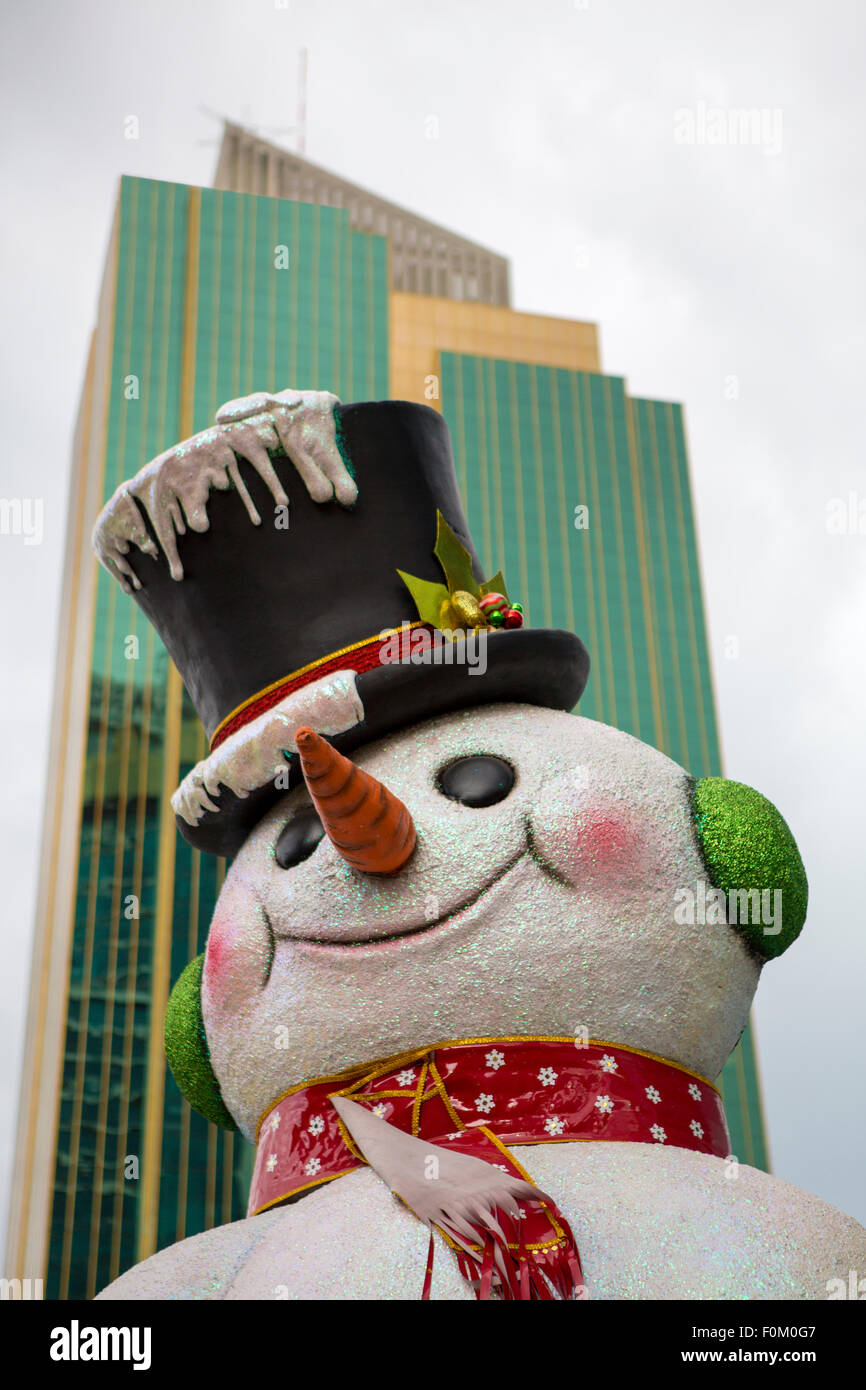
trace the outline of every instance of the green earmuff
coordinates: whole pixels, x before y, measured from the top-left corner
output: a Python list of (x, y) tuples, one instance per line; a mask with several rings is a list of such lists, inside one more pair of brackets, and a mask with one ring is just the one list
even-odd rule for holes
[(237, 1125), (225, 1105), (218, 1082), (211, 1065), (201, 1006), (201, 986), (204, 958), (202, 953), (186, 966), (172, 989), (167, 1005), (164, 1030), (165, 1052), (172, 1075), (186, 1100), (202, 1116), (224, 1129), (236, 1131)]
[(739, 909), (727, 918), (755, 953), (766, 960), (780, 956), (798, 936), (805, 920), (808, 900), (808, 885), (805, 871), (793, 834), (775, 806), (758, 792), (743, 784), (718, 777), (690, 779), (691, 802), (699, 847), (711, 884), (724, 895), (729, 911)]

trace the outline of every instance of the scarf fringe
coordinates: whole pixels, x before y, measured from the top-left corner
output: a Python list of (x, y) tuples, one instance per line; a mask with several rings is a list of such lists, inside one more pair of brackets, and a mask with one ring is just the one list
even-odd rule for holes
[[(544, 1206), (550, 1218), (562, 1231), (555, 1244), (542, 1249), (526, 1250), (523, 1236), (523, 1221), (511, 1218), (499, 1208), (495, 1211), (503, 1234), (484, 1227), (473, 1226), (479, 1245), (478, 1253), (457, 1249), (457, 1263), (461, 1274), (471, 1286), (478, 1301), (490, 1301), (494, 1296), (501, 1301), (570, 1301), (587, 1299), (576, 1242), (569, 1224), (555, 1204), (545, 1201)], [(434, 1236), (431, 1230), (422, 1299), (430, 1300), (434, 1254)], [(443, 1227), (443, 1232), (454, 1242), (456, 1233)], [(507, 1238), (510, 1228), (513, 1239)]]

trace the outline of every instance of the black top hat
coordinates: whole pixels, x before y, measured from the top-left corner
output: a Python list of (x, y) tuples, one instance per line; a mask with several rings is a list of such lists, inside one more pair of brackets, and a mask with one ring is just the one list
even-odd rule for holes
[[(319, 723), (342, 751), (448, 710), (506, 699), (567, 710), (575, 705), (586, 683), (590, 659), (581, 641), (569, 631), (525, 628), (484, 631), (486, 667), (482, 675), (464, 660), (438, 662), (382, 660), (383, 632), (419, 622), (418, 608), (400, 570), (439, 586), (444, 575), (434, 552), (439, 514), (465, 549), (476, 582), (483, 580), (459, 499), (447, 425), (441, 415), (425, 405), (395, 401), (342, 405), (323, 393), (303, 393), (306, 404), (317, 398), (306, 425), (297, 392), (279, 397), (254, 397), (224, 408), (216, 418), (227, 422), (164, 454), (112, 498), (98, 522), (93, 541), (104, 562), (132, 591), (173, 658), (211, 741), (212, 755), (191, 774), (199, 800), (194, 815), (178, 813), (178, 826), (189, 842), (206, 851), (231, 855), (278, 797), (301, 778), (291, 733), (286, 734), (283, 775), (275, 781), (272, 769), (249, 770), (233, 792), (223, 769), (232, 756), (249, 762), (250, 742), (275, 737), (271, 719), (290, 695), (296, 706), (342, 670), (358, 671), (355, 686), (364, 716), (336, 733)], [(196, 452), (226, 448), (235, 451), (224, 482), (210, 480), (199, 508), (184, 499), (186, 525), (168, 490), (161, 498), (152, 481), (167, 464), (195, 467)], [(308, 470), (327, 457), (320, 427), (326, 416), (333, 420), (338, 451), (358, 490), (353, 505), (313, 499)], [(264, 443), (275, 474), (248, 443), (251, 425)], [(172, 575), (165, 553), (167, 525), (179, 560)], [(295, 722), (316, 725), (313, 708)], [(117, 541), (120, 514), (125, 540)]]

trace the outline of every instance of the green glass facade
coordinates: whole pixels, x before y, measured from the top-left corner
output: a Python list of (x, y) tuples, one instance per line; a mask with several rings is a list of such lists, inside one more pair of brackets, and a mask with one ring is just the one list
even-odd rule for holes
[[(93, 635), (89, 720), (63, 1073), (46, 1283), (48, 1298), (89, 1297), (142, 1256), (142, 1222), (156, 1248), (244, 1214), (252, 1150), (191, 1112), (151, 1049), (154, 1030), (160, 1033), (166, 995), (157, 942), (161, 891), (170, 890), (170, 984), (202, 948), (225, 865), (165, 835), (165, 796), (206, 751), (203, 732), (186, 695), (174, 713), (168, 655), (133, 601), (100, 568)], [(663, 749), (697, 776), (721, 771), (682, 414), (676, 405), (630, 399), (619, 378), (443, 352), (442, 407), (453, 437), (461, 493), (486, 573), (503, 566), (534, 624), (569, 627), (583, 636), (594, 662), (581, 713), (616, 725)], [(220, 403), (256, 390), (294, 386), (331, 389), (347, 401), (389, 396), (387, 245), (384, 238), (352, 230), (345, 210), (137, 179), (121, 181), (102, 497), (165, 448), (211, 423)], [(735, 1155), (766, 1167), (754, 1055), (748, 1031), (723, 1077)], [(145, 1123), (149, 1096), (162, 1092), (158, 1113)], [(575, 527), (579, 506), (588, 508), (586, 528)]]
[[(441, 354), (442, 408), (452, 434), (459, 481), (470, 527), (486, 574), (501, 566), (524, 603), (529, 625), (565, 627), (582, 635), (594, 663), (579, 713), (619, 727), (666, 753), (697, 777), (722, 774), (682, 409), (676, 404), (629, 398), (621, 378), (447, 352)], [(749, 1028), (723, 1071), (722, 1084), (734, 1155), (754, 1167), (768, 1167), (753, 1042)]]
[[(220, 403), (256, 389), (325, 383), (345, 400), (388, 396), (386, 245), (384, 239), (351, 230), (345, 211), (137, 179), (122, 180), (103, 496), (180, 438), (211, 423)], [(169, 667), (167, 653), (132, 599), (101, 568), (98, 573), (84, 795), (46, 1297), (89, 1297), (138, 1258), (141, 1193), (149, 1175), (141, 1171), (150, 1034), (160, 1028), (165, 999), (154, 997), (154, 925), (157, 906)], [(193, 1114), (168, 1077), (162, 1106), (156, 1243), (159, 1247), (245, 1213), (247, 1146)], [(174, 850), (170, 981), (202, 948), (225, 866), (177, 839)], [(177, 780), (205, 753), (203, 730), (184, 694)]]

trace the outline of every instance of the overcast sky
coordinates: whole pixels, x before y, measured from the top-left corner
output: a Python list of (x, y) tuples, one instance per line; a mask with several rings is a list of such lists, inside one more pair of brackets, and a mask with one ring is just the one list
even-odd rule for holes
[[(866, 9), (860, 0), (727, 0), (532, 0), (288, 0), (40, 0), (3, 0), (0, 38), (2, 389), (7, 444), (0, 458), (0, 496), (44, 498), (44, 543), (0, 535), (0, 597), (4, 635), (0, 852), (5, 952), (0, 988), (6, 1063), (0, 1070), (0, 1221), (5, 1222), (32, 933), (72, 430), (119, 175), (123, 173), (206, 185), (212, 181), (219, 128), (202, 106), (272, 134), (295, 124), (298, 46), (309, 47), (308, 157), (511, 258), (514, 308), (599, 322), (605, 371), (626, 376), (631, 392), (685, 403), (726, 773), (757, 787), (779, 806), (798, 839), (811, 883), (810, 913), (801, 941), (763, 974), (755, 1014), (774, 1171), (866, 1221), (866, 1116), (862, 1023), (866, 958), (863, 797), (866, 780), (866, 467), (863, 454), (864, 278), (863, 131)], [(851, 494), (864, 512), (862, 531), (828, 532), (828, 507)], [(748, 140), (726, 114), (745, 107), (762, 113)], [(140, 139), (123, 138), (127, 116), (139, 117)]]

